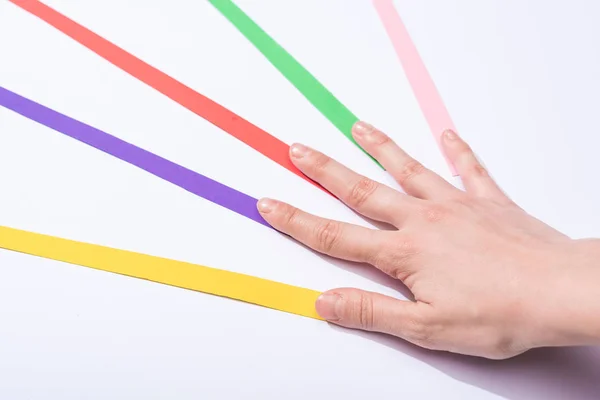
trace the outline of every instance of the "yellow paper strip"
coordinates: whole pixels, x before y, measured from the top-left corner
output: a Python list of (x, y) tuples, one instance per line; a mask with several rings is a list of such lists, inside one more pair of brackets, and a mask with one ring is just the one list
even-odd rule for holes
[(122, 250), (91, 244), (0, 226), (0, 248), (119, 274), (148, 280), (164, 284), (230, 298), (286, 312), (321, 320), (316, 312), (314, 304), (320, 293), (316, 291), (238, 273)]

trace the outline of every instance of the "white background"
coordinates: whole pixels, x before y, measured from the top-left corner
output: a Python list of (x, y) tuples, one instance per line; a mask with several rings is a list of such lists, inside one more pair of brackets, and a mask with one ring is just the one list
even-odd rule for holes
[[(600, 393), (600, 350), (591, 348), (538, 350), (504, 363), (425, 351), (392, 338), (344, 330), (316, 321), (225, 299), (0, 250), (0, 399), (54, 399), (341, 398), (397, 399), (410, 394), (424, 398), (593, 399)], [(600, 236), (598, 129), (600, 50), (600, 8), (596, 1), (418, 1), (398, 0), (396, 4), (462, 136), (472, 145), (509, 195), (533, 214), (573, 237)], [(0, 107), (0, 224), (232, 270), (319, 290), (343, 286), (353, 286), (399, 296), (395, 284), (377, 272), (319, 256), (272, 231), (98, 151)], [(0, 85), (256, 197), (269, 196), (289, 201), (317, 214), (361, 224), (367, 224), (336, 201), (14, 5), (0, 0)], [(347, 140), (296, 91), (207, 1), (110, 0), (98, 1), (52, 0), (48, 4), (288, 143), (301, 142), (317, 147), (363, 173), (388, 184), (391, 180)], [(313, 0), (296, 1), (240, 0), (236, 2), (361, 118), (388, 132), (409, 152), (446, 177), (450, 177), (370, 0)]]

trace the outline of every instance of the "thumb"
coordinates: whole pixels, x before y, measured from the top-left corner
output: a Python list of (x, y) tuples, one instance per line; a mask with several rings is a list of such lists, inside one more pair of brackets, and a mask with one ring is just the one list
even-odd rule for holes
[(320, 316), (329, 322), (349, 328), (386, 333), (412, 341), (427, 328), (422, 322), (418, 305), (412, 302), (400, 300), (380, 294), (349, 288), (341, 288), (328, 291), (320, 295), (316, 302), (316, 309)]

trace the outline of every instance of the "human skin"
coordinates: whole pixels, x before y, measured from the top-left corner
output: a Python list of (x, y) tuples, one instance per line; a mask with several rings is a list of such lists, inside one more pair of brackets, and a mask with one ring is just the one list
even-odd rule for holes
[(470, 147), (452, 131), (443, 132), (442, 142), (445, 153), (456, 168), (466, 190), (458, 189), (413, 159), (384, 134), (366, 123), (358, 122), (353, 128), (354, 139), (391, 174), (403, 189), (403, 193), (359, 175), (318, 151), (296, 143), (290, 150), (291, 161), (305, 174), (326, 188), (350, 207), (366, 217), (393, 225), (397, 230), (376, 230), (314, 216), (285, 203), (266, 198), (259, 201), (258, 210), (269, 224), (317, 251), (337, 258), (369, 264), (404, 283), (412, 292), (414, 300), (401, 300), (380, 294), (352, 288), (333, 289), (322, 294), (316, 302), (317, 312), (329, 322), (345, 327), (385, 333), (399, 337), (422, 347), (496, 359), (509, 358), (536, 347), (600, 344), (600, 239), (573, 240), (529, 215), (506, 196), (479, 162)]

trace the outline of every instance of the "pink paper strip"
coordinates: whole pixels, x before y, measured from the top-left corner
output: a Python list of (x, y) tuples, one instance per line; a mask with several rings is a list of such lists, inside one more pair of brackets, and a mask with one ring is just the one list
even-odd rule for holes
[(403, 68), (406, 76), (427, 122), (454, 176), (458, 175), (454, 167), (445, 154), (441, 145), (442, 133), (448, 129), (456, 131), (454, 124), (440, 95), (419, 54), (417, 49), (391, 0), (373, 0), (373, 4), (385, 28)]

